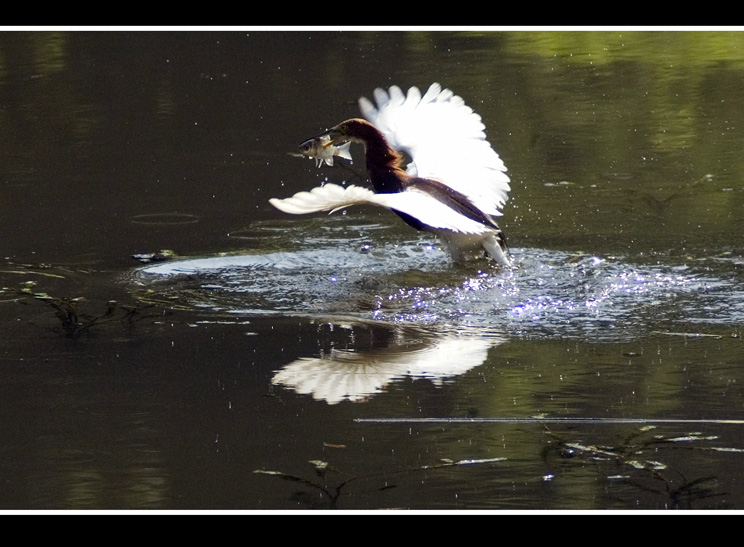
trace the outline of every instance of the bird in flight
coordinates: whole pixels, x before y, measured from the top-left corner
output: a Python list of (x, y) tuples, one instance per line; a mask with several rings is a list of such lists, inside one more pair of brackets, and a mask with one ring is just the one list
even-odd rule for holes
[(434, 82), (423, 96), (417, 87), (411, 87), (406, 95), (398, 86), (373, 91), (375, 103), (362, 96), (358, 101), (363, 118), (349, 119), (301, 143), (301, 155), (315, 159), (319, 167), (325, 162), (332, 166), (334, 156), (348, 157), (348, 143), (364, 144), (366, 168), (373, 189), (355, 185), (343, 186), (329, 183), (284, 199), (272, 198), (269, 203), (285, 213), (300, 214), (339, 210), (354, 205), (372, 205), (390, 209), (413, 228), (438, 235), (456, 263), (490, 256), (500, 267), (512, 267), (505, 236), (496, 222), (508, 197), (510, 182), (503, 162), (487, 140), (481, 117), (465, 104), (462, 98)]

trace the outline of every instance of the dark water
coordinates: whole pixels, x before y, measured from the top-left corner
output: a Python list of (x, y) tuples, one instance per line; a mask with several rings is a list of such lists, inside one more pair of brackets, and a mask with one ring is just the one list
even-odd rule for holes
[[(0, 509), (743, 509), (744, 385), (742, 259), (744, 34), (703, 32), (246, 32), (5, 32), (0, 35), (0, 226), (2, 230), (0, 380)], [(356, 99), (381, 85), (426, 86), (434, 80), (456, 91), (484, 118), (490, 140), (508, 166), (514, 189), (502, 223), (521, 268), (508, 273), (451, 265), (436, 240), (415, 234), (390, 214), (360, 208), (331, 216), (290, 217), (272, 209), (267, 200), (313, 187), (324, 180), (365, 182), (361, 163), (324, 169), (293, 155), (300, 141), (356, 113)], [(141, 261), (152, 252), (170, 260)]]

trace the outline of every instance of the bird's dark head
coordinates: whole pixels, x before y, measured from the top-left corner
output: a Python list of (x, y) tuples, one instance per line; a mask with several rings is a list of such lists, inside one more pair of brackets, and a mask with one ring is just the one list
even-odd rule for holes
[(329, 144), (337, 145), (347, 142), (360, 142), (364, 144), (368, 144), (376, 140), (385, 139), (380, 132), (370, 123), (362, 119), (354, 118), (345, 121), (339, 124), (325, 132), (331, 139)]

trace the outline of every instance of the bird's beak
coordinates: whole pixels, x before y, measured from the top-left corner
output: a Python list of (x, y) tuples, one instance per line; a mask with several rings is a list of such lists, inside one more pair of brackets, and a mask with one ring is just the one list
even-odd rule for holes
[(342, 143), (344, 142), (344, 137), (342, 133), (335, 128), (331, 128), (316, 137), (319, 138), (325, 136), (329, 137), (328, 142), (324, 143), (323, 146), (324, 148)]

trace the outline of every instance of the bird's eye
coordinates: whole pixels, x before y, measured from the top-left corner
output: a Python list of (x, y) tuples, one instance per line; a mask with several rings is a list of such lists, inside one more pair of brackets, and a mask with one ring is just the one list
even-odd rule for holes
[(347, 133), (348, 131), (348, 124), (346, 124), (344, 123), (339, 126), (340, 131), (344, 133)]

